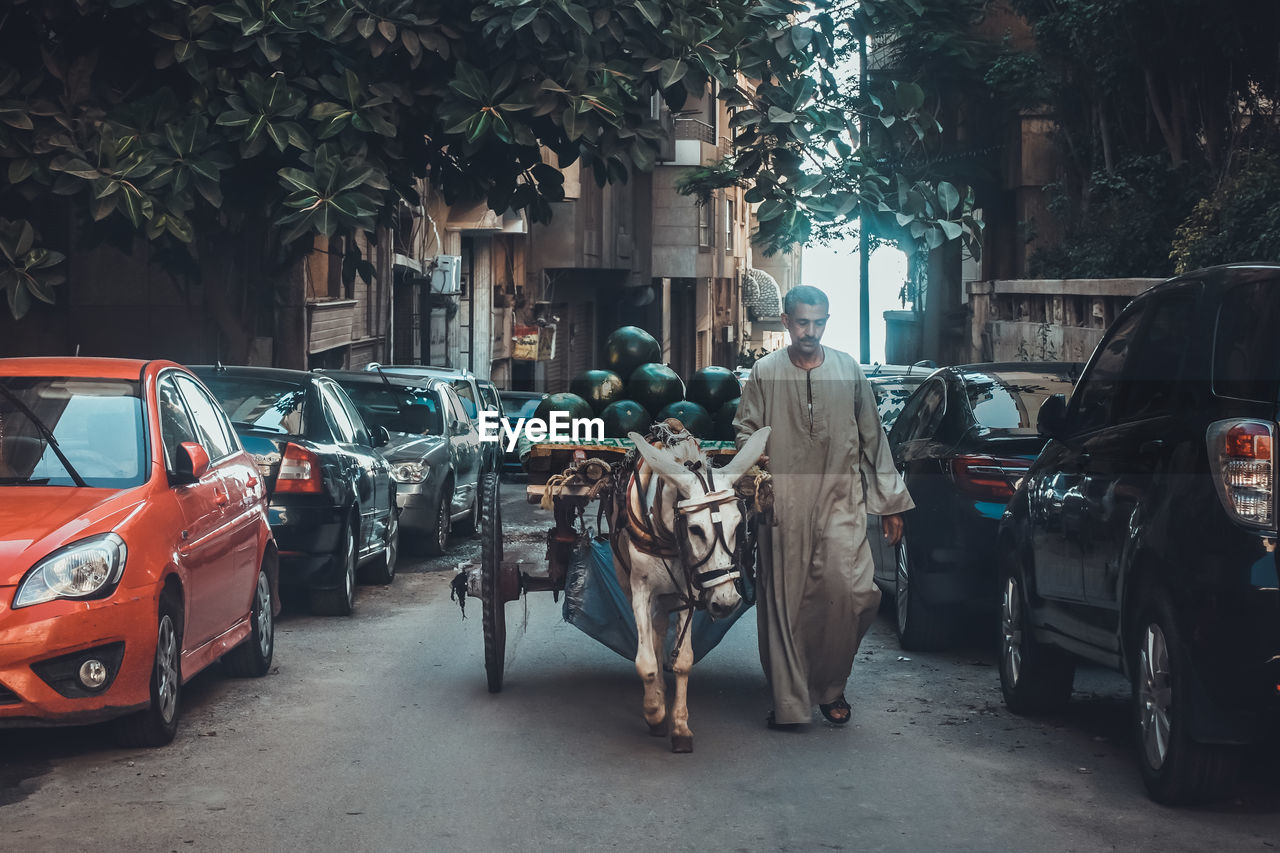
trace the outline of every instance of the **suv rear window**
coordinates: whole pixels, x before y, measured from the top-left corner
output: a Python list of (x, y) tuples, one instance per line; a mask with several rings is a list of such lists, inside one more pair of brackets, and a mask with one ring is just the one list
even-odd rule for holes
[(1270, 279), (1244, 283), (1231, 287), (1224, 295), (1217, 319), (1213, 368), (1213, 390), (1219, 396), (1270, 402), (1277, 400), (1277, 387), (1280, 382), (1280, 339), (1275, 330), (1280, 327), (1280, 280)]

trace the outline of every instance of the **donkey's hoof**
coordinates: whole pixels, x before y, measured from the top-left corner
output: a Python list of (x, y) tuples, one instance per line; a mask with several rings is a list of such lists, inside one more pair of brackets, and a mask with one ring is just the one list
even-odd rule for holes
[(662, 721), (656, 724), (648, 724), (649, 731), (649, 735), (655, 737), (664, 737), (668, 735), (670, 728), (670, 718), (665, 716)]
[(672, 735), (672, 753), (693, 753), (693, 739), (691, 735)]

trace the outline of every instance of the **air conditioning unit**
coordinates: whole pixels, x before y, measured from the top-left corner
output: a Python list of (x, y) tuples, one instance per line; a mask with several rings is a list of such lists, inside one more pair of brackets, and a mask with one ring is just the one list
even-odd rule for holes
[(461, 293), (461, 256), (439, 255), (434, 258), (430, 274), (430, 292), (444, 295), (457, 294)]

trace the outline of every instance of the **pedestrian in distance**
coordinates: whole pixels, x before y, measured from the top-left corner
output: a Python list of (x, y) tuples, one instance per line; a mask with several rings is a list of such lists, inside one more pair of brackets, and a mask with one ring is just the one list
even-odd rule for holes
[(757, 610), (760, 657), (775, 703), (766, 721), (770, 728), (791, 728), (811, 722), (813, 704), (833, 725), (847, 724), (852, 713), (844, 692), (859, 645), (874, 619), (882, 595), (873, 582), (873, 559), (868, 542), (867, 512), (881, 515), (883, 536), (894, 546), (902, 539), (903, 513), (914, 505), (893, 461), (877, 409), (874, 392), (853, 356), (820, 344), (829, 318), (829, 300), (819, 288), (801, 285), (786, 293), (781, 318), (791, 344), (758, 360), (744, 386), (734, 427), (739, 448), (758, 428), (772, 427), (765, 458), (774, 483), (773, 524), (761, 526)]

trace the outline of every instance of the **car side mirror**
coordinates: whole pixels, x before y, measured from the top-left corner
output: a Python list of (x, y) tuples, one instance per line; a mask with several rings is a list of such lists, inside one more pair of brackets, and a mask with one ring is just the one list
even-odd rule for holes
[(1049, 396), (1042, 404), (1039, 410), (1037, 420), (1037, 432), (1043, 437), (1051, 439), (1059, 437), (1066, 433), (1067, 408), (1065, 395), (1060, 393)]
[(382, 426), (377, 426), (372, 432), (373, 446), (378, 448), (387, 446), (391, 440), (390, 434), (386, 427)]
[(174, 485), (183, 485), (198, 482), (207, 472), (209, 468), (209, 458), (205, 449), (199, 444), (195, 442), (182, 442), (177, 449), (175, 461)]

